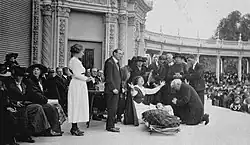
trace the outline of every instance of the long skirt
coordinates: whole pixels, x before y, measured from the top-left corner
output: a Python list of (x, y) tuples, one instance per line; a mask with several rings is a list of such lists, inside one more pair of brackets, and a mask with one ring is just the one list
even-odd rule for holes
[(57, 110), (59, 117), (59, 122), (61, 126), (64, 122), (65, 122), (67, 117), (66, 116), (63, 110), (61, 105), (58, 103), (48, 103), (50, 104), (57, 109)]
[(26, 107), (26, 108), (29, 124), (31, 127), (32, 134), (33, 133), (40, 133), (50, 128), (51, 127), (49, 123), (45, 113), (42, 106), (38, 104), (31, 104)]

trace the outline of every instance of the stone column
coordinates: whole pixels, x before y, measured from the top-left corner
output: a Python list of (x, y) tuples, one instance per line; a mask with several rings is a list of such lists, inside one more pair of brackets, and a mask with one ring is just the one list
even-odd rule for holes
[(222, 74), (224, 71), (224, 58), (221, 58), (220, 61), (220, 73)]
[[(139, 50), (139, 55), (144, 56), (145, 56), (146, 52), (145, 43), (144, 39), (145, 27), (145, 23), (138, 24), (140, 25), (140, 35)], [(161, 47), (163, 52), (163, 50), (164, 42), (162, 42)]]
[(120, 14), (119, 17), (119, 35), (118, 48), (122, 50), (123, 50), (124, 54), (121, 64), (121, 66), (124, 65), (126, 65), (128, 60), (127, 49), (127, 21), (128, 19), (126, 14)]
[(39, 53), (40, 51), (39, 42), (41, 42), (40, 39), (40, 11), (41, 13), (40, 6), (40, 0), (33, 0), (32, 3), (32, 41), (31, 48), (32, 46), (31, 53), (31, 64), (32, 64), (40, 63), (40, 53)]
[(69, 7), (65, 7), (59, 0), (59, 3), (57, 9), (58, 13), (57, 24), (57, 59), (57, 65), (61, 67), (67, 66), (68, 60), (70, 59), (68, 53), (69, 55), (68, 44), (68, 21), (70, 10), (70, 8)]
[(128, 58), (132, 58), (135, 54), (135, 42), (136, 38), (135, 34), (136, 28), (136, 17), (134, 16), (130, 17), (128, 17), (128, 25), (127, 38), (127, 42), (128, 54)]
[(116, 14), (112, 13), (106, 13), (105, 16), (105, 43), (104, 41), (105, 45), (105, 49), (103, 50), (103, 54), (105, 54), (103, 58), (104, 58), (104, 60), (108, 59), (111, 55), (112, 57), (112, 53), (115, 48), (115, 42), (116, 26), (117, 18), (118, 16)]
[(44, 4), (42, 6), (43, 24), (42, 31), (42, 44), (41, 59), (41, 63), (47, 67), (51, 67), (51, 48), (52, 40), (51, 42), (52, 36), (52, 10), (51, 3), (48, 1), (44, 1)]
[(200, 58), (200, 54), (197, 54), (197, 61), (199, 64)]
[(249, 71), (249, 60), (250, 59), (246, 58), (246, 64), (247, 62), (246, 66), (247, 64), (246, 68), (246, 72), (248, 75)]
[(238, 80), (241, 81), (242, 75), (242, 56), (239, 56), (238, 59)]
[(216, 64), (216, 73), (217, 83), (221, 82), (220, 81), (220, 57), (218, 54)]

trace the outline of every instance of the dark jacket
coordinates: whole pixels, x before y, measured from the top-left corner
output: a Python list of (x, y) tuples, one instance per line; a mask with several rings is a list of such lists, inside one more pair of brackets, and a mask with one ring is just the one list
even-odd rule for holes
[(106, 94), (113, 94), (113, 90), (116, 89), (120, 92), (121, 92), (121, 83), (122, 85), (121, 74), (120, 69), (118, 69), (116, 64), (115, 63), (114, 59), (111, 57), (105, 61), (104, 69), (105, 83), (105, 90), (104, 90)]
[(176, 106), (180, 112), (178, 112), (182, 121), (187, 124), (191, 125), (195, 125), (200, 123), (204, 114), (204, 108), (202, 103), (197, 93), (192, 86), (188, 85), (189, 84), (182, 83), (179, 91), (177, 91), (177, 101)]
[(42, 80), (39, 80), (33, 76), (31, 76), (27, 81), (27, 92), (28, 100), (32, 102), (33, 103), (37, 104), (41, 104), (42, 105), (47, 103), (48, 102), (48, 98), (45, 95), (44, 88), (45, 90), (44, 86), (42, 91), (41, 89), (38, 82)]
[(15, 78), (10, 78), (10, 79), (7, 86), (8, 90), (8, 95), (12, 101), (26, 101), (28, 100), (26, 92), (27, 87), (26, 86), (23, 82), (21, 83), (22, 91), (19, 89), (14, 79)]
[(186, 76), (186, 79), (188, 79), (190, 85), (197, 91), (204, 91), (205, 89), (204, 71), (203, 66), (200, 64), (198, 63), (196, 64), (194, 69), (191, 67), (189, 68), (188, 73)]

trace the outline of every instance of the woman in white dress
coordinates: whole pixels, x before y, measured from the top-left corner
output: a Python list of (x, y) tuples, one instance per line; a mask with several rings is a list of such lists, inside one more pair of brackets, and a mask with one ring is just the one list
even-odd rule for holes
[(77, 125), (78, 122), (88, 122), (89, 120), (89, 108), (88, 91), (86, 82), (90, 81), (92, 79), (89, 77), (85, 76), (85, 69), (82, 64), (82, 63), (79, 59), (80, 57), (81, 59), (84, 54), (84, 49), (82, 45), (76, 44), (72, 46), (70, 51), (73, 57), (70, 59), (69, 64), (69, 69), (71, 69), (73, 74), (72, 75), (72, 79), (69, 86), (68, 95), (68, 123), (72, 123), (72, 127), (70, 131), (72, 135), (79, 136), (83, 136), (84, 132), (79, 130), (78, 126)]

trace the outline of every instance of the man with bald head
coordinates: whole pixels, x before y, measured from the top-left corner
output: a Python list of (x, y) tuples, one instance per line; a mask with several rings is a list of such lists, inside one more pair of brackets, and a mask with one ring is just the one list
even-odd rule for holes
[(205, 125), (207, 125), (209, 122), (209, 116), (208, 114), (204, 114), (204, 108), (202, 103), (197, 93), (192, 86), (188, 85), (189, 84), (184, 83), (179, 79), (174, 79), (171, 83), (171, 88), (177, 92), (175, 92), (176, 96), (177, 97), (173, 98), (172, 103), (175, 105), (178, 112), (178, 116), (182, 121), (183, 124), (192, 125), (196, 125), (205, 121)]

